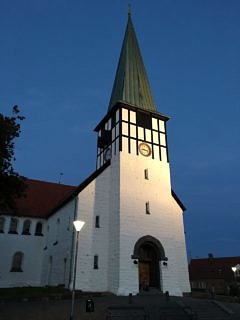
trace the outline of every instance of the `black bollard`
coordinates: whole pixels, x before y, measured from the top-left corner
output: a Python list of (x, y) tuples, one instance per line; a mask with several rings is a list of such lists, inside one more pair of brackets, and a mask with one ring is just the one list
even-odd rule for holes
[(166, 291), (165, 293), (166, 301), (169, 301), (170, 297), (169, 299), (169, 291)]
[(129, 294), (128, 298), (129, 296), (128, 303), (131, 304), (132, 304), (132, 293), (129, 293)]

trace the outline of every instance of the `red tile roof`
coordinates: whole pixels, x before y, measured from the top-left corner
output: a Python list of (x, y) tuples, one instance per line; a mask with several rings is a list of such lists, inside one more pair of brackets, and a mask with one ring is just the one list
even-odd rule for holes
[(211, 279), (232, 279), (234, 276), (233, 272), (231, 268), (236, 265), (240, 263), (240, 256), (236, 256), (234, 257), (226, 257), (216, 258), (212, 257), (200, 259), (192, 259), (189, 265), (189, 270), (190, 280)]
[(17, 213), (12, 213), (12, 215), (24, 216), (33, 217), (46, 218), (49, 214), (56, 206), (67, 198), (76, 190), (76, 186), (72, 186), (42, 181), (36, 180), (27, 179), (26, 184), (27, 182), (27, 188), (25, 192), (25, 197), (22, 197), (17, 200), (17, 206), (18, 210)]

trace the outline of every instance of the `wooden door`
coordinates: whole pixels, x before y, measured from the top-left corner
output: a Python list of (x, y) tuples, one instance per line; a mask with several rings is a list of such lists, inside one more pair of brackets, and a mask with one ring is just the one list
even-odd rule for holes
[(150, 277), (150, 263), (148, 262), (143, 262), (139, 261), (139, 284), (140, 290), (148, 289), (149, 285)]

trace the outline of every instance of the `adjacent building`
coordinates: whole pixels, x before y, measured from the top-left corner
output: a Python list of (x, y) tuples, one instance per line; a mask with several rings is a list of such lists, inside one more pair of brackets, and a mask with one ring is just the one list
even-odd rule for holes
[(237, 256), (233, 257), (215, 257), (210, 253), (207, 258), (191, 259), (189, 266), (189, 273), (191, 286), (192, 290), (199, 291), (205, 291), (214, 293), (219, 294), (223, 294), (227, 295), (231, 294), (231, 288), (240, 283), (240, 257)]

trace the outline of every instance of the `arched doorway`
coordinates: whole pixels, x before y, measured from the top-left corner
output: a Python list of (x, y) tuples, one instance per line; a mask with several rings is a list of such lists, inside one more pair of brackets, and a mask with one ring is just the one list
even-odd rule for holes
[(134, 253), (132, 257), (134, 259), (138, 259), (139, 284), (140, 291), (149, 289), (149, 287), (153, 287), (161, 290), (160, 279), (160, 260), (167, 260), (164, 250), (160, 242), (155, 238), (151, 236), (144, 236), (137, 241), (134, 247)]

